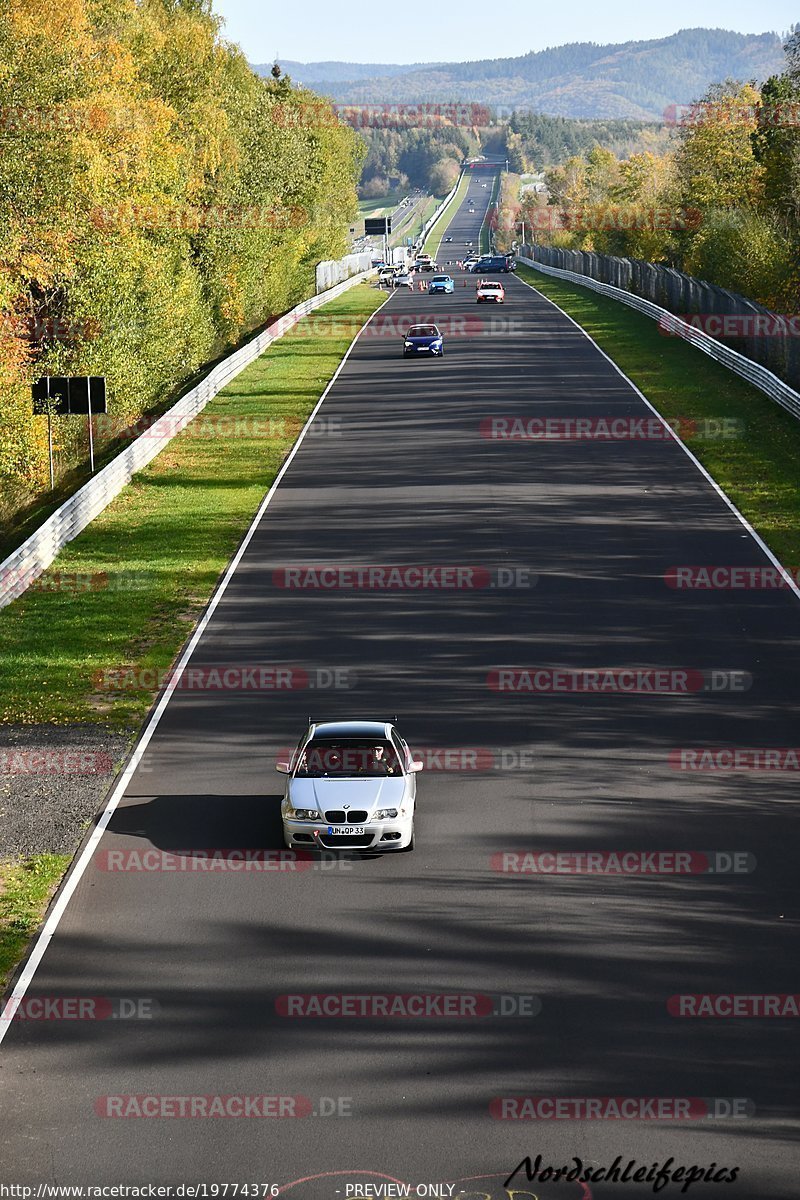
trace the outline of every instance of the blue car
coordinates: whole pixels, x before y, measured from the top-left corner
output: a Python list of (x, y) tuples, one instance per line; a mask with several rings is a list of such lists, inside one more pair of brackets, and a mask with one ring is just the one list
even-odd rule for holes
[(404, 336), (403, 343), (403, 352), (404, 356), (422, 353), (438, 356), (443, 356), (443, 337), (436, 325), (412, 325)]
[(439, 292), (444, 293), (453, 293), (455, 284), (453, 278), (447, 275), (434, 275), (429, 285), (428, 291), (431, 294)]

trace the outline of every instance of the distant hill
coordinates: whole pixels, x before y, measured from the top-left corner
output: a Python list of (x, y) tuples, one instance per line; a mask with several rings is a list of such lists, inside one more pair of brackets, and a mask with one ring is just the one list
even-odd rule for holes
[[(428, 103), (469, 102), (508, 107), (526, 107), (552, 115), (582, 118), (660, 120), (669, 105), (689, 103), (699, 98), (712, 82), (732, 78), (761, 81), (784, 68), (781, 41), (776, 33), (748, 35), (717, 29), (686, 29), (666, 38), (611, 45), (575, 43), (515, 57), (456, 63), (406, 65), (281, 62), (281, 66), (296, 81), (323, 93), (340, 103)], [(263, 74), (271, 67), (255, 66)]]
[[(294, 81), (311, 88), (323, 83), (338, 83), (391, 77), (425, 69), (443, 64), (362, 64), (342, 62), (324, 62), (304, 63), (280, 59), (279, 64), (284, 72), (290, 75)], [(272, 71), (273, 63), (267, 64), (251, 64), (253, 70), (262, 75), (267, 75)]]

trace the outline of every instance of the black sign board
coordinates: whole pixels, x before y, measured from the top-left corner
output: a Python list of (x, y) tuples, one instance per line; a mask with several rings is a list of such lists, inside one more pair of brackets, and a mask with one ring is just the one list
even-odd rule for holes
[[(32, 386), (33, 412), (38, 415), (46, 414), (48, 410), (57, 415), (106, 413), (106, 384), (105, 377), (44, 377), (35, 381)], [(89, 402), (91, 396), (91, 410)]]
[(365, 236), (370, 235), (387, 235), (392, 233), (392, 218), (389, 216), (377, 218), (365, 218)]

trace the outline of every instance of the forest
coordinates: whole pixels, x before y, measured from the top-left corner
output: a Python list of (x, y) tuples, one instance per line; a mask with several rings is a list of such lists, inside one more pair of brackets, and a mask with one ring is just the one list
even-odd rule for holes
[(601, 144), (550, 168), (545, 175), (549, 196), (521, 193), (512, 178), (507, 179), (497, 217), (496, 239), (502, 246), (521, 236), (521, 222), (526, 222), (526, 235), (547, 244), (661, 262), (741, 294), (781, 313), (797, 313), (800, 293), (800, 25), (785, 41), (785, 68), (762, 84), (729, 80), (712, 85), (696, 103), (683, 109), (674, 131), (672, 146), (665, 153), (639, 152), (621, 158)]
[[(287, 76), (261, 78), (251, 70), (241, 51), (223, 39), (209, 0), (7, 0), (0, 10), (0, 382), (0, 512), (5, 520), (48, 487), (46, 419), (31, 415), (31, 382), (41, 375), (105, 375), (113, 424), (132, 419), (171, 396), (204, 364), (313, 291), (315, 262), (343, 255), (364, 154), (363, 141), (317, 96), (294, 86)], [(85, 456), (85, 423), (76, 417), (57, 421), (56, 464), (61, 474)]]

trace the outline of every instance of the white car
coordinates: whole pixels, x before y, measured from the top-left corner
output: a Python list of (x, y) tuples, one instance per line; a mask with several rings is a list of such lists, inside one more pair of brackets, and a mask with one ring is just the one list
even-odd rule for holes
[(414, 288), (414, 281), (412, 275), (405, 271), (394, 274), (393, 285), (395, 288), (402, 287)]
[(366, 720), (311, 724), (290, 760), (277, 762), (277, 770), (288, 776), (281, 812), (285, 845), (291, 849), (322, 850), (343, 849), (413, 851), (416, 796), (416, 775), (424, 766), (416, 759), (392, 723)]
[(477, 303), (486, 302), (504, 303), (505, 297), (505, 291), (501, 283), (493, 281), (480, 280), (476, 290), (476, 299)]

